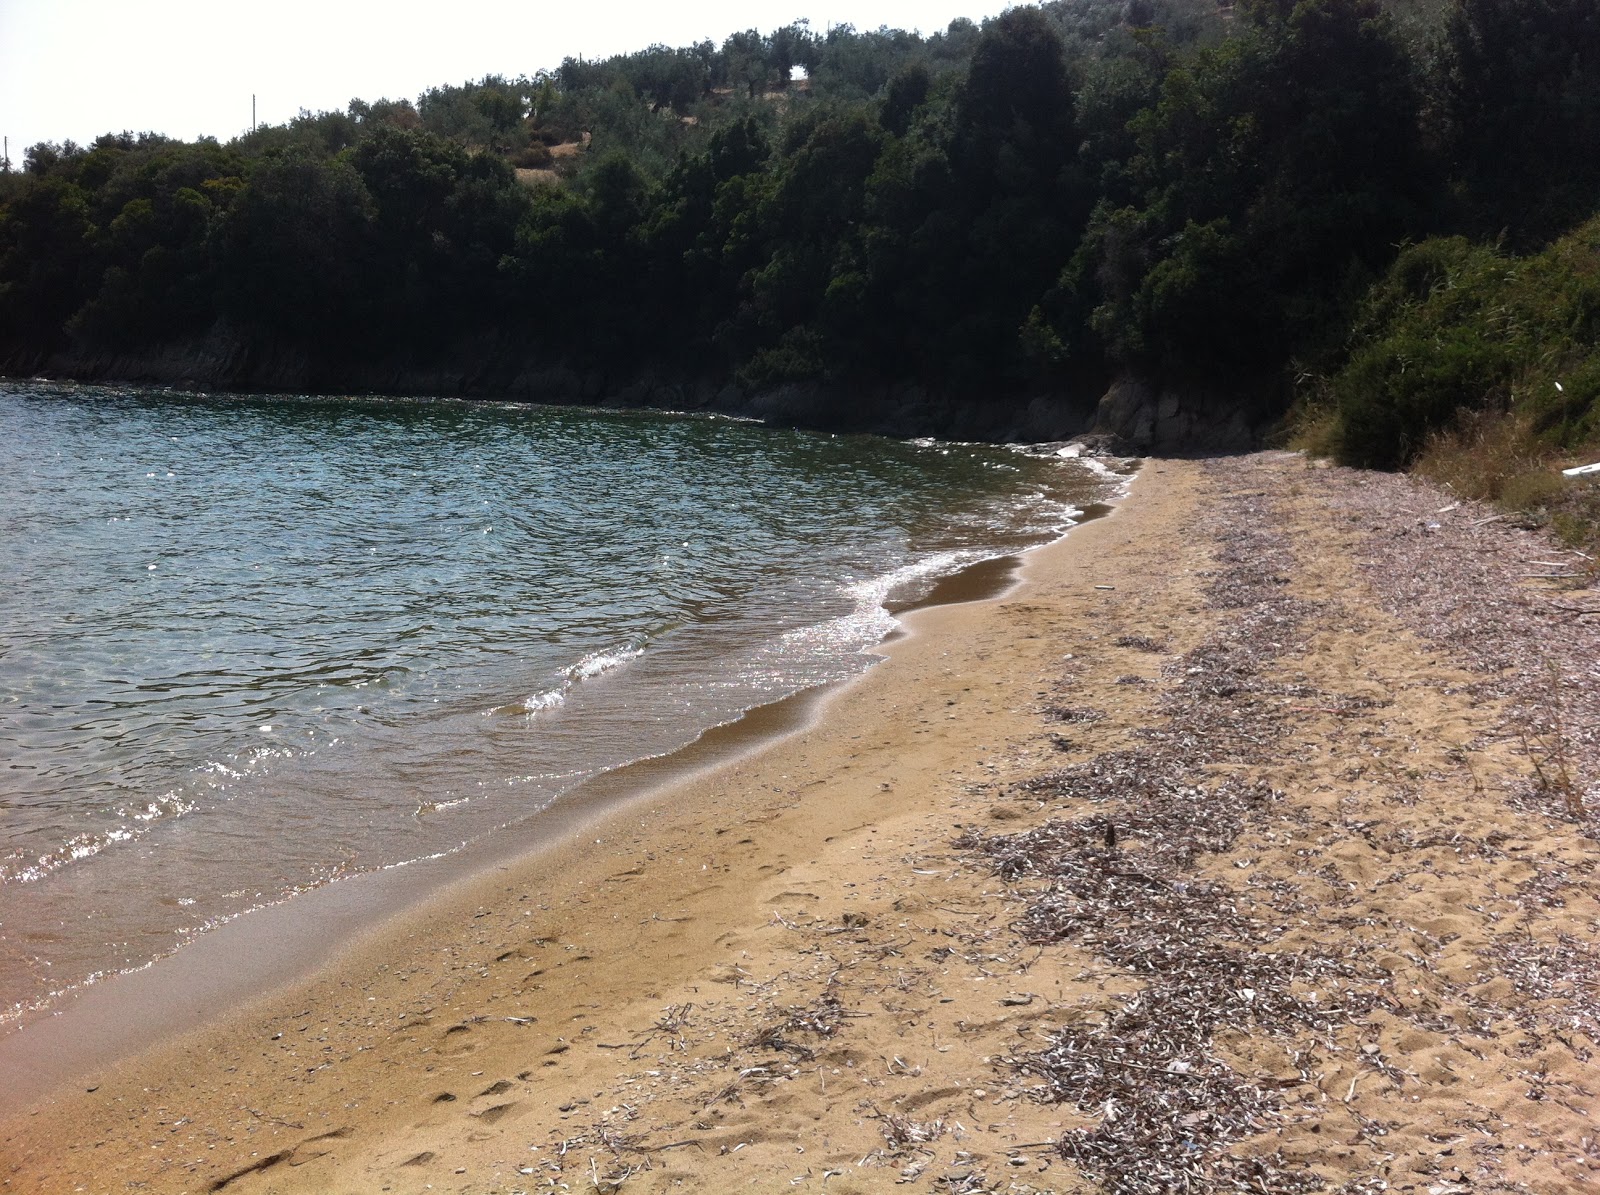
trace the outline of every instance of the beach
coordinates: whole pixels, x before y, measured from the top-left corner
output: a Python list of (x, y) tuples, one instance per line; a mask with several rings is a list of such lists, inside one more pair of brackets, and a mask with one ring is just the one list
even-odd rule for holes
[(912, 610), (875, 669), (736, 738), (689, 772), (571, 815), (563, 839), (512, 856), (363, 932), (333, 960), (118, 1062), (6, 1107), (0, 1126), (0, 1190), (201, 1192), (828, 1191), (1156, 1191), (1186, 1179), (1194, 1190), (1570, 1191), (1600, 1183), (1592, 1052), (1600, 1032), (1593, 808), (1584, 805), (1597, 719), (1587, 602), (1564, 575), (1584, 566), (1542, 536), (1399, 478), (1323, 468), (1289, 453), (1213, 461), (1147, 461), (1120, 506), (1027, 556), (1003, 595)]

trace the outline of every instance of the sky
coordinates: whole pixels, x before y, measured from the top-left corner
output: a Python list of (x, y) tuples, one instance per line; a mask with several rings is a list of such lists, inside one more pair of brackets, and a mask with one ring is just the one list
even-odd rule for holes
[(106, 131), (152, 131), (188, 140), (206, 134), (225, 140), (249, 129), (253, 93), (261, 123), (283, 123), (302, 110), (343, 109), (350, 99), (413, 98), (429, 87), (499, 74), (513, 77), (555, 67), (567, 56), (599, 57), (659, 44), (682, 45), (752, 27), (767, 31), (802, 17), (818, 32), (840, 22), (871, 30), (883, 25), (934, 33), (962, 15), (978, 21), (1007, 7), (1005, 0), (688, 0), (678, 4), (634, 0), (438, 0), (430, 4), (300, 0), (245, 5), (235, 0), (0, 0), (0, 134), (9, 139), (11, 160), (19, 168), (26, 147), (42, 140), (86, 142)]

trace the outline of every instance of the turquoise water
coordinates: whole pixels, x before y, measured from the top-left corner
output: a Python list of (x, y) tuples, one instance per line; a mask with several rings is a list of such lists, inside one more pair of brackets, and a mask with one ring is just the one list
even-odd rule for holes
[(536, 813), (596, 771), (672, 750), (754, 706), (859, 672), (892, 622), (882, 603), (973, 561), (1043, 541), (1107, 486), (1080, 464), (996, 448), (794, 433), (726, 420), (432, 400), (214, 397), (0, 382), (0, 556), (9, 582), (0, 599), (0, 1011), (26, 1008), (97, 975), (143, 964), (217, 921), (344, 875), (447, 851)]

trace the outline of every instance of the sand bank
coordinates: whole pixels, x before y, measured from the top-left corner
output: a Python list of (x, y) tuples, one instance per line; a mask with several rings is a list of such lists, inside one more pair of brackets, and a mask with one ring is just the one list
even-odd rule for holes
[(1380, 546), (1422, 517), (1462, 528), (1439, 552), (1504, 551), (1508, 531), (1417, 490), (1362, 504), (1362, 478), (1271, 455), (1220, 464), (1150, 463), (1120, 510), (1027, 557), (1020, 586), (999, 599), (915, 611), (884, 666), (827, 697), (804, 727), (773, 744), (668, 783), (560, 845), (503, 863), (362, 939), (317, 974), (35, 1103), (0, 1124), (0, 1190), (29, 1191), (887, 1190), (1144, 1191), (1187, 1174), (1193, 1188), (1579, 1191), (1595, 1174), (1595, 845), (1571, 818), (1574, 792), (1536, 783), (1556, 770), (1561, 728), (1527, 729), (1528, 695), (1407, 616), (1430, 608), (1414, 593), (1401, 602)]

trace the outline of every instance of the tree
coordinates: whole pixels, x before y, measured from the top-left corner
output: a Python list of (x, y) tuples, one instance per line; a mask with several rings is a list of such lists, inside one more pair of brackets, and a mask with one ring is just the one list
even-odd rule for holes
[(224, 308), (239, 326), (280, 334), (293, 343), (325, 351), (350, 349), (372, 326), (366, 317), (374, 290), (364, 284), (371, 259), (374, 204), (360, 177), (347, 161), (293, 154), (256, 165), (239, 195), (224, 231)]
[(924, 63), (914, 62), (901, 69), (888, 83), (880, 117), (883, 128), (901, 138), (906, 135), (917, 112), (927, 103), (932, 86), (932, 76)]
[[(34, 170), (40, 177), (0, 210), (0, 324), (7, 338), (38, 355), (61, 343), (64, 323), (85, 300), (89, 274), (92, 228), (87, 197), (79, 187), (56, 174)], [(36, 160), (30, 149), (30, 169)]]
[(1507, 230), (1515, 244), (1538, 245), (1591, 214), (1600, 203), (1600, 8), (1589, 0), (1458, 0), (1447, 17), (1440, 55), (1439, 84), (1446, 155), (1458, 185), (1467, 228), (1485, 237)]
[(731, 34), (724, 42), (722, 53), (727, 65), (727, 79), (732, 86), (745, 88), (749, 97), (754, 98), (765, 90), (769, 75), (766, 43), (758, 31), (752, 29)]
[(1062, 290), (1099, 299), (1091, 318), (1115, 359), (1164, 376), (1217, 382), (1275, 373), (1293, 352), (1331, 352), (1350, 307), (1402, 237), (1426, 227), (1429, 177), (1418, 134), (1419, 97), (1410, 61), (1375, 0), (1255, 0), (1241, 9), (1246, 26), (1227, 42), (1166, 74), (1159, 102), (1131, 121), (1138, 149), (1127, 170), (1134, 202), (1121, 209), (1103, 205)]

